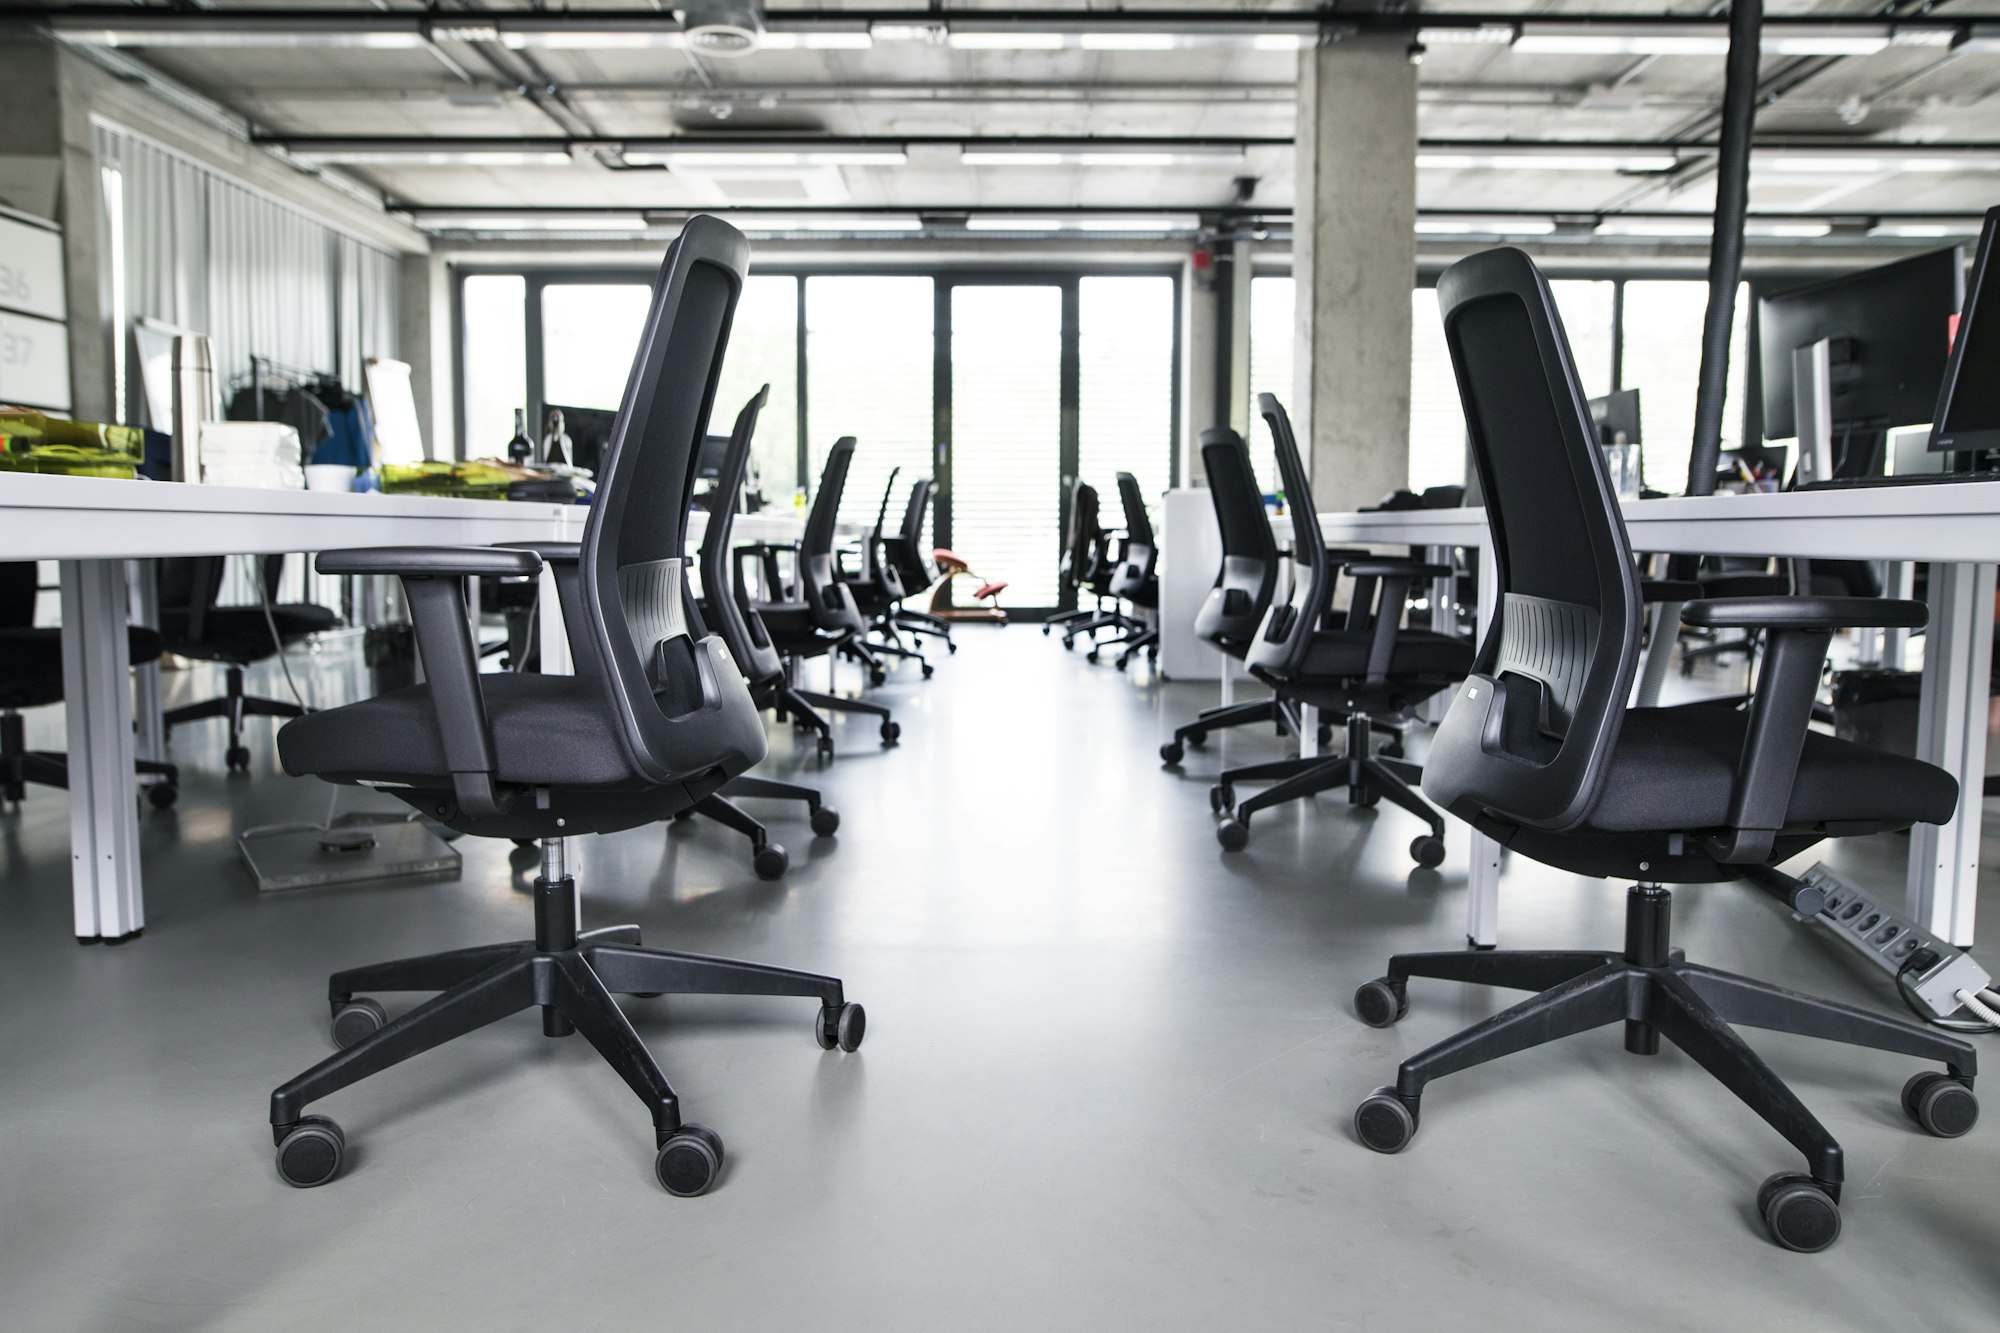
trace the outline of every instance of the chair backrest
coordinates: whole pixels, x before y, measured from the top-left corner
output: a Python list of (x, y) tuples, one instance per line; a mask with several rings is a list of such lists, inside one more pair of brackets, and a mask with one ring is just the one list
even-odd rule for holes
[(37, 597), (38, 579), (37, 566), (34, 561), (0, 563), (0, 629), (28, 628), (33, 625)]
[(1618, 504), (1550, 288), (1526, 254), (1505, 247), (1471, 256), (1447, 270), (1438, 283), (1439, 301), (1492, 534), (1500, 603), (1472, 675), (1459, 689), (1426, 762), (1424, 787), (1434, 799), (1468, 819), (1481, 811), (1557, 832), (1585, 820), (1597, 800), (1617, 737), (1637, 660), (1640, 601), (1635, 569)]
[(834, 443), (824, 466), (799, 550), (798, 569), (802, 595), (819, 627), (823, 630), (864, 632), (867, 627), (850, 592), (839, 577), (834, 550), (839, 512), (856, 442), (853, 436), (843, 436)]
[(884, 548), (887, 537), (885, 533), (886, 516), (900, 470), (898, 466), (892, 469), (887, 480), (874, 524), (863, 545), (863, 578), (876, 587), (891, 601), (901, 600), (906, 591), (899, 573), (887, 556)]
[(627, 386), (604, 451), (598, 488), (582, 534), (580, 568), (584, 633), (577, 653), (594, 652), (597, 669), (577, 672), (602, 679), (633, 768), (651, 781), (666, 782), (722, 764), (737, 773), (762, 756), (761, 744), (749, 754), (742, 719), (757, 723), (748, 689), (720, 640), (692, 634), (684, 598), (687, 509), (694, 486), (698, 447), (708, 420), (749, 250), (741, 233), (714, 217), (691, 218), (662, 261)]
[(1158, 553), (1154, 535), (1138, 481), (1132, 472), (1116, 473), (1116, 482), (1123, 513), (1125, 536), (1119, 567), (1111, 591), (1118, 596), (1129, 596), (1137, 592), (1155, 574)]
[(1196, 615), (1196, 635), (1212, 643), (1248, 643), (1269, 609), (1278, 573), (1278, 551), (1245, 441), (1231, 429), (1214, 427), (1201, 433), (1201, 452), (1221, 538), (1223, 557), (1215, 586)]
[(1258, 408), (1270, 431), (1293, 532), (1291, 594), (1286, 602), (1273, 601), (1246, 656), (1246, 665), (1260, 674), (1286, 679), (1296, 673), (1332, 599), (1334, 579), (1327, 548), (1317, 521), (1317, 510), (1289, 416), (1273, 394), (1258, 395)]
[(769, 385), (763, 385), (738, 413), (715, 483), (714, 502), (698, 553), (707, 624), (719, 633), (744, 676), (755, 685), (783, 675), (783, 662), (760, 618), (736, 582), (732, 551), (733, 523), (750, 456), (756, 422), (769, 397)]
[(1069, 523), (1060, 568), (1064, 588), (1077, 589), (1091, 571), (1094, 555), (1102, 534), (1099, 499), (1096, 489), (1079, 478), (1073, 478), (1070, 487)]
[(936, 572), (925, 556), (922, 545), (923, 528), (929, 513), (935, 486), (933, 478), (923, 476), (912, 485), (899, 531), (885, 540), (885, 551), (894, 566), (907, 595), (909, 591), (928, 586), (936, 578)]

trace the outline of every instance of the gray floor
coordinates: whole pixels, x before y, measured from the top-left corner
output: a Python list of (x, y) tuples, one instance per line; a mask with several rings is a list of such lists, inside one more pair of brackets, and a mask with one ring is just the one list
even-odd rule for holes
[[(581, 1039), (551, 1043), (522, 1015), (328, 1099), (352, 1146), (348, 1173), (326, 1188), (295, 1192), (276, 1180), (265, 1122), (268, 1090), (328, 1051), (323, 977), (338, 966), (527, 934), (527, 878), (503, 845), (468, 841), (462, 882), (256, 896), (232, 848), (242, 827), (325, 815), (329, 788), (273, 773), (269, 723), (255, 727), (253, 776), (223, 776), (218, 723), (187, 729), (175, 749), (188, 771), (180, 810), (143, 817), (149, 927), (131, 946), (80, 948), (71, 939), (64, 800), (43, 790), (0, 822), (0, 1323), (11, 1329), (621, 1329), (1994, 1328), (2000, 1288), (2000, 1124), (1935, 1142), (1904, 1121), (1895, 1096), (1912, 1063), (1778, 1036), (1754, 1039), (1846, 1146), (1845, 1237), (1822, 1257), (1784, 1254), (1764, 1240), (1750, 1198), (1764, 1174), (1798, 1165), (1787, 1146), (1681, 1055), (1628, 1057), (1611, 1029), (1456, 1076), (1432, 1089), (1418, 1142), (1393, 1159), (1360, 1148), (1347, 1126), (1353, 1105), (1410, 1053), (1505, 1003), (1471, 988), (1416, 982), (1404, 1024), (1376, 1032), (1351, 1017), (1347, 996), (1397, 949), (1455, 947), (1463, 936), (1463, 859), (1412, 873), (1406, 815), (1352, 813), (1333, 798), (1261, 819), (1243, 855), (1217, 850), (1205, 793), (1219, 761), (1278, 756), (1268, 733), (1212, 744), (1175, 777), (1156, 765), (1160, 729), (1214, 699), (1213, 688), (1125, 677), (1021, 628), (964, 630), (965, 647), (926, 684), (907, 671), (881, 692), (903, 719), (905, 744), (883, 753), (858, 720), (820, 783), (846, 818), (838, 838), (815, 841), (793, 813), (772, 817), (794, 865), (781, 885), (756, 882), (739, 839), (711, 825), (640, 830), (579, 845), (587, 924), (640, 921), (650, 942), (837, 972), (872, 1018), (861, 1054), (822, 1054), (807, 1001), (637, 1000), (630, 1007), (694, 1117), (725, 1135), (729, 1164), (716, 1193), (677, 1201), (653, 1184), (645, 1114)], [(1887, 1008), (1889, 987), (1745, 888), (1727, 885), (1678, 895), (1679, 941), (1700, 961)], [(1620, 939), (1621, 890), (1514, 861), (1503, 879), (1502, 945), (1605, 948)], [(1841, 849), (1838, 860), (1879, 888), (1900, 886), (1901, 840)], [(337, 701), (354, 669), (335, 649), (294, 667), (321, 701)], [(774, 729), (771, 773), (813, 768), (788, 729)]]

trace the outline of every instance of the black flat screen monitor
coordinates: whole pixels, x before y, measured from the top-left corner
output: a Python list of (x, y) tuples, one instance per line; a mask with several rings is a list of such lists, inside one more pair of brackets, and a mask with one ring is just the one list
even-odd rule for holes
[(708, 434), (703, 436), (698, 451), (695, 474), (698, 479), (713, 480), (718, 479), (730, 445), (730, 436)]
[(613, 411), (551, 404), (545, 404), (544, 417), (550, 409), (563, 413), (565, 431), (570, 437), (572, 445), (569, 465), (589, 471), (594, 477), (601, 471), (605, 447), (609, 442), (617, 413)]
[(1832, 423), (1837, 432), (1874, 431), (1931, 420), (1944, 376), (1951, 322), (1961, 307), (1964, 255), (1956, 246), (1763, 298), (1758, 308), (1766, 438), (1796, 437), (1793, 352), (1824, 339), (1830, 340)]
[(1963, 306), (1956, 326), (1943, 387), (1937, 403), (1929, 450), (1941, 453), (2000, 450), (2000, 274), (1994, 271), (2000, 262), (1994, 251), (2000, 242), (2000, 206), (1987, 212)]
[(1600, 444), (1607, 445), (1618, 443), (1621, 433), (1626, 444), (1641, 444), (1640, 390), (1629, 389), (1590, 399), (1589, 406)]

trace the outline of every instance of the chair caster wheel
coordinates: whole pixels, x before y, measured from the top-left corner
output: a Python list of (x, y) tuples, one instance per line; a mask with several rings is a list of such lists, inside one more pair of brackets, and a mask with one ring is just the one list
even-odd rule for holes
[(1969, 1132), (1978, 1121), (1979, 1107), (1973, 1090), (1949, 1075), (1932, 1071), (1918, 1073), (1910, 1078), (1902, 1088), (1901, 1099), (1905, 1113), (1928, 1133), (1936, 1137), (1955, 1138)]
[(955, 655), (958, 650), (958, 646), (955, 643), (947, 642), (948, 655)]
[(1100, 656), (1097, 650), (1093, 650), (1086, 654), (1086, 660), (1092, 664), (1097, 664), (1100, 660)]
[[(1074, 651), (1074, 640), (1066, 636), (1063, 641), (1063, 647), (1065, 651)], [(954, 648), (952, 651), (956, 651)]]
[(1385, 1028), (1393, 1025), (1408, 1014), (1408, 1002), (1406, 992), (1400, 991), (1385, 978), (1366, 982), (1356, 990), (1353, 1001), (1357, 1016), (1370, 1027)]
[(1179, 766), (1184, 759), (1184, 751), (1182, 745), (1178, 742), (1170, 742), (1160, 747), (1159, 754), (1164, 764), (1168, 766)]
[(1381, 800), (1381, 793), (1372, 787), (1363, 785), (1354, 792), (1351, 803), (1359, 808), (1369, 809), (1377, 807)]
[(297, 1188), (310, 1188), (325, 1184), (339, 1174), (344, 1162), (344, 1135), (337, 1123), (325, 1116), (311, 1115), (302, 1118), (285, 1133), (276, 1146), (276, 1166), (282, 1180)]
[(878, 668), (870, 670), (869, 679), (871, 686), (879, 687), (886, 683), (887, 677), (886, 671)]
[(1445, 860), (1445, 846), (1443, 840), (1436, 835), (1426, 834), (1415, 838), (1410, 846), (1410, 854), (1420, 867), (1435, 868)]
[(883, 745), (890, 746), (898, 743), (900, 736), (900, 725), (894, 721), (883, 722), (880, 728), (880, 736)]
[(1354, 1128), (1357, 1136), (1364, 1145), (1375, 1151), (1387, 1154), (1399, 1153), (1411, 1142), (1418, 1128), (1418, 1113), (1389, 1086), (1377, 1089), (1358, 1106), (1354, 1116)]
[(1046, 623), (1041, 627), (1041, 632), (1044, 637), (1049, 637), (1051, 634), (1051, 629)]
[(1211, 787), (1209, 795), (1212, 814), (1225, 814), (1234, 808), (1234, 793), (1232, 784), (1224, 783)]
[(865, 1009), (858, 1003), (848, 1002), (838, 1006), (823, 1005), (816, 1021), (815, 1033), (818, 1043), (823, 1050), (832, 1050), (837, 1047), (848, 1053), (858, 1049), (862, 1042), (866, 1026)]
[(1837, 1204), (1829, 1194), (1809, 1176), (1796, 1172), (1777, 1173), (1764, 1181), (1758, 1190), (1757, 1205), (1771, 1238), (1779, 1246), (1796, 1252), (1813, 1253), (1825, 1250), (1833, 1244), (1840, 1234), (1841, 1222)]
[(927, 680), (933, 677), (935, 669), (931, 664), (926, 663), (921, 666), (921, 672), (922, 678)]
[(1194, 730), (1186, 733), (1185, 742), (1188, 746), (1198, 749), (1204, 746), (1208, 738), (1208, 733), (1204, 730)]
[(226, 768), (232, 772), (247, 772), (250, 765), (250, 753), (246, 746), (237, 745), (227, 748), (225, 755)]
[(770, 881), (781, 878), (788, 868), (789, 858), (784, 848), (773, 842), (756, 849), (753, 858), (753, 869), (760, 880)]
[(1386, 758), (1401, 759), (1406, 757), (1406, 750), (1400, 741), (1391, 741), (1382, 747), (1378, 752), (1381, 756)]
[(1121, 672), (1126, 670), (1130, 660), (1127, 656), (1121, 655), (1114, 662), (1115, 668)]
[(1217, 828), (1218, 842), (1225, 851), (1234, 852), (1242, 850), (1248, 844), (1249, 836), (1247, 826), (1234, 818), (1223, 821)]
[(683, 823), (689, 821), (694, 817), (695, 811), (691, 808), (675, 811), (672, 817), (673, 821), (677, 823)]
[(160, 782), (147, 787), (147, 799), (155, 809), (164, 810), (172, 807), (178, 799), (178, 786), (171, 782)]
[(1316, 733), (1317, 743), (1322, 749), (1330, 744), (1333, 738), (1333, 728), (1326, 724), (1321, 724)]
[(816, 754), (820, 762), (825, 763), (831, 762), (834, 757), (834, 745), (830, 736), (821, 735), (816, 742)]
[(330, 1032), (336, 1045), (344, 1049), (360, 1042), (385, 1026), (388, 1020), (384, 1008), (372, 998), (362, 997), (349, 1000), (334, 1010)]
[(816, 837), (829, 837), (836, 833), (840, 825), (840, 814), (830, 807), (818, 806), (810, 812), (810, 827)]
[(714, 1131), (698, 1124), (689, 1123), (681, 1126), (660, 1145), (655, 1163), (655, 1175), (662, 1187), (677, 1197), (696, 1197), (708, 1191), (714, 1184), (720, 1172), (724, 1155), (723, 1142)]

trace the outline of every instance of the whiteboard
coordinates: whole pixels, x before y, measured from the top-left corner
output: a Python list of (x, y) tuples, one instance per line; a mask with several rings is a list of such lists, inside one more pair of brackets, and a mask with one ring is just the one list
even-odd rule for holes
[(66, 318), (66, 301), (62, 277), (62, 235), (58, 232), (29, 225), (0, 216), (0, 309), (61, 321)]
[(365, 365), (366, 394), (375, 426), (377, 462), (383, 464), (404, 464), (424, 462), (427, 458), (411, 384), (411, 367), (407, 362), (387, 358), (370, 358)]

